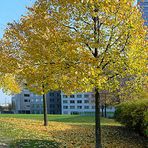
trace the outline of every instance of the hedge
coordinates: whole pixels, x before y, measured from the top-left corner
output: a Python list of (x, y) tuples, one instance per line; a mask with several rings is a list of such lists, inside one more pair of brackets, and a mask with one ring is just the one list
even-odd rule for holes
[(115, 119), (129, 128), (130, 128), (134, 130), (140, 134), (140, 135), (144, 135), (144, 136), (148, 137), (148, 99), (146, 100), (134, 100), (130, 102), (126, 102), (122, 103), (116, 107), (115, 115)]

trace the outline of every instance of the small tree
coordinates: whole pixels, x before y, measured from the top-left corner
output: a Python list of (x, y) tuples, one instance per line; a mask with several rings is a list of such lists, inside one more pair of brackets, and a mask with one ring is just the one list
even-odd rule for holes
[[(44, 123), (46, 127), (48, 124), (47, 114), (47, 110), (46, 93), (52, 90), (57, 90), (58, 88), (56, 82), (57, 79), (59, 79), (59, 75), (56, 75), (56, 71), (58, 71), (58, 59), (53, 58), (56, 56), (57, 58), (56, 50), (58, 54), (58, 48), (55, 42), (59, 38), (63, 38), (63, 36), (60, 36), (59, 32), (56, 32), (54, 25), (47, 16), (47, 11), (44, 11), (49, 7), (43, 5), (36, 8), (36, 5), (32, 8), (28, 8), (28, 15), (21, 18), (20, 22), (17, 23), (15, 22), (8, 24), (8, 28), (6, 30), (2, 41), (1, 42), (5, 56), (6, 54), (9, 62), (9, 58), (13, 57), (12, 61), (15, 62), (14, 71), (15, 79), (19, 84), (20, 88), (26, 88), (35, 93), (43, 96)], [(11, 66), (11, 62), (5, 63), (5, 57), (3, 61), (5, 67)], [(4, 72), (7, 73), (9, 72)]]

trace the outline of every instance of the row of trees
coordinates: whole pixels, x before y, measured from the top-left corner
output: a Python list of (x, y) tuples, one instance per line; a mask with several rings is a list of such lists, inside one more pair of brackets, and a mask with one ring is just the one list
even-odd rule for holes
[(130, 93), (139, 91), (142, 87), (144, 81), (146, 70), (146, 58), (147, 44), (145, 39), (146, 37), (146, 27), (142, 26), (144, 22), (139, 11), (136, 6), (133, 6), (134, 0), (98, 0), (89, 0), (85, 1), (81, 0), (37, 0), (33, 6), (29, 8), (27, 15), (22, 17), (19, 22), (14, 22), (9, 24), (0, 43), (1, 57), (0, 73), (2, 77), (9, 76), (14, 80), (15, 85), (9, 85), (10, 87), (18, 91), (18, 86), (22, 88), (25, 86), (30, 90), (38, 94), (43, 95), (44, 107), (44, 117), (45, 121), (44, 125), (47, 125), (47, 120), (46, 93), (51, 90), (61, 90), (68, 94), (78, 92), (95, 91), (95, 122), (96, 148), (101, 148), (100, 106), (100, 91), (114, 92), (118, 95), (125, 93), (125, 90), (131, 90)]

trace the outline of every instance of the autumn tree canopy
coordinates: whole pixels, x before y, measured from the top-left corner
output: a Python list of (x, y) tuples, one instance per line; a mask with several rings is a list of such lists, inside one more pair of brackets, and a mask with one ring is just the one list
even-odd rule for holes
[[(133, 5), (134, 0), (72, 0), (37, 0), (34, 6), (28, 9), (29, 11), (27, 15), (21, 18), (20, 22), (11, 23), (6, 30), (3, 40), (3, 46), (8, 56), (13, 57), (17, 62), (18, 67), (15, 72), (17, 80), (27, 83), (27, 87), (34, 91), (43, 94), (42, 85), (44, 84), (46, 91), (57, 89), (60, 89), (67, 93), (87, 91), (91, 91), (95, 89), (96, 106), (96, 126), (100, 124), (98, 119), (99, 115), (99, 92), (102, 90), (106, 90), (110, 92), (118, 90), (120, 86), (130, 89), (130, 85), (133, 88), (142, 85), (144, 76), (146, 72), (146, 58), (147, 54), (146, 29), (143, 24), (144, 24), (141, 13), (137, 7)], [(100, 131), (97, 126), (96, 131), (96, 139), (99, 139)], [(96, 140), (96, 148), (98, 144)], [(127, 80), (123, 82), (124, 79)]]

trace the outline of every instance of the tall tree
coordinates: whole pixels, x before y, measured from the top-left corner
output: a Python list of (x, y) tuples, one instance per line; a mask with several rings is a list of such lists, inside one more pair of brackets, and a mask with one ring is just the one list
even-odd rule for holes
[[(16, 59), (18, 59), (21, 71), (18, 70), (17, 77), (27, 82), (29, 88), (33, 89), (36, 92), (42, 92), (43, 85), (47, 90), (61, 89), (67, 93), (95, 90), (95, 122), (96, 148), (101, 148), (101, 137), (100, 114), (100, 91), (105, 90), (109, 92), (116, 91), (121, 85), (121, 80), (126, 78), (126, 82), (132, 83), (134, 81), (136, 85), (131, 85), (135, 87), (142, 83), (142, 78), (146, 71), (146, 56), (147, 47), (145, 39), (146, 35), (146, 29), (143, 25), (144, 22), (139, 11), (136, 6), (133, 6), (134, 0), (98, 0), (89, 0), (85, 1), (81, 0), (49, 0), (38, 0), (33, 7), (29, 9), (29, 13), (26, 17), (22, 18), (20, 22), (11, 24), (6, 31), (3, 41), (9, 53), (13, 54)], [(130, 87), (130, 85), (123, 85)]]

